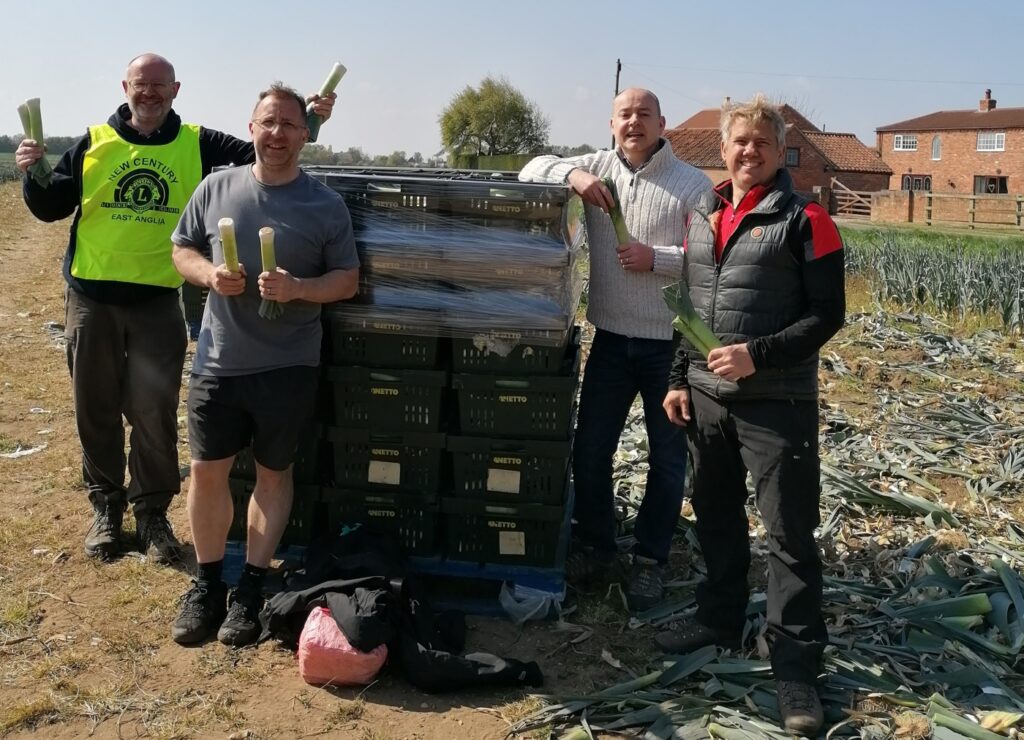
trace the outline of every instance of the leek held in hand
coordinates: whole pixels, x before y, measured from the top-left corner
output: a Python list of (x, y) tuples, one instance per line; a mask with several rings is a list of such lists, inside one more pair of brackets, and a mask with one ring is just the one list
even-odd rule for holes
[[(341, 63), (336, 62), (328, 76), (319, 90), (319, 97), (327, 97), (334, 91), (337, 85), (347, 70)], [(309, 142), (316, 142), (320, 127), (323, 122), (323, 118), (313, 112), (313, 103), (309, 103), (306, 110), (307, 116), (307, 127), (309, 131)]]
[(666, 303), (677, 316), (673, 321), (673, 327), (703, 355), (706, 359), (711, 349), (722, 347), (721, 343), (701, 318), (695, 309), (690, 298), (687, 285), (682, 281), (663, 288), (663, 296)]
[(44, 188), (48, 187), (52, 176), (52, 169), (46, 156), (45, 151), (39, 98), (31, 98), (17, 108), (22, 124), (25, 138), (34, 140), (44, 152), (42, 157), (28, 168), (28, 172), (39, 185)]
[[(270, 227), (262, 227), (259, 231), (263, 272), (275, 272), (277, 268), (274, 247), (274, 230)], [(283, 312), (283, 306), (276, 301), (263, 298), (258, 313), (262, 318), (273, 320), (279, 317)]]
[(239, 268), (236, 238), (233, 219), (225, 217), (218, 221), (218, 227), (222, 245), (224, 263), (228, 270), (233, 273), (239, 273)]
[(608, 212), (611, 219), (615, 230), (617, 240), (620, 246), (624, 245), (630, 242), (631, 238), (625, 223), (616, 186), (611, 177), (606, 177), (601, 180), (611, 193), (613, 200), (613, 208)]

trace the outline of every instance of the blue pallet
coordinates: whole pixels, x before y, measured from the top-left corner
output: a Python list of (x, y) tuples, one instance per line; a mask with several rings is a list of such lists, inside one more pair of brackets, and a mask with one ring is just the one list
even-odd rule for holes
[[(229, 587), (237, 585), (246, 561), (246, 542), (229, 540), (226, 544), (222, 574), (222, 579)], [(299, 567), (304, 563), (306, 547), (297, 545), (282, 546), (275, 551), (274, 559), (283, 561), (285, 567)], [(276, 568), (269, 571), (265, 580), (263, 590), (265, 594), (273, 594), (282, 590), (283, 586), (281, 575), (282, 568)]]
[[(574, 496), (574, 488), (570, 482), (555, 567), (545, 567), (469, 562), (440, 557), (409, 557), (408, 564), (410, 571), (437, 581), (457, 586), (460, 582), (490, 584), (498, 591), (502, 583), (542, 592), (549, 595), (560, 605), (566, 595), (565, 562), (568, 552)], [(504, 610), (495, 595), (479, 596), (468, 595), (454, 596), (435, 594), (431, 601), (435, 608), (458, 610), (465, 613), (489, 616), (505, 616)], [(548, 616), (557, 616), (557, 610), (552, 609)]]

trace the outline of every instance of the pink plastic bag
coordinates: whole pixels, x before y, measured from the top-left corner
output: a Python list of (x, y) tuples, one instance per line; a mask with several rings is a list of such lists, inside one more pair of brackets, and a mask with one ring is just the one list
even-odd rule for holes
[(313, 685), (364, 685), (370, 683), (382, 668), (387, 656), (387, 646), (383, 644), (368, 652), (359, 651), (350, 644), (327, 608), (317, 606), (308, 616), (300, 636), (298, 648), (299, 672), (304, 681)]

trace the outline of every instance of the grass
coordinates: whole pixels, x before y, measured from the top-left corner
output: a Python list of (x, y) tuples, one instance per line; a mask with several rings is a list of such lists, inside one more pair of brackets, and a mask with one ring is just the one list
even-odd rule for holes
[(18, 703), (4, 709), (0, 715), (0, 735), (19, 729), (34, 729), (46, 724), (56, 721), (60, 718), (61, 714), (52, 696), (45, 696)]

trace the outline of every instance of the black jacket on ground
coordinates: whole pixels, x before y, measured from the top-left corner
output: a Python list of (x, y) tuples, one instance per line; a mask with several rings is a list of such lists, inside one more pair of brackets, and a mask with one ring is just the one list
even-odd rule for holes
[[(281, 592), (266, 603), (260, 615), (262, 627), (261, 641), (275, 637), (294, 650), (308, 615), (315, 607), (326, 606), (352, 646), (365, 653), (384, 643), (388, 646), (390, 664), (398, 666), (410, 682), (421, 690), (432, 693), (484, 686), (541, 686), (543, 674), (536, 662), (525, 662), (484, 653), (472, 653), (460, 657), (465, 641), (465, 623), (462, 615), (454, 612), (435, 613), (428, 604), (420, 584), (414, 578), (392, 579), (394, 561), (385, 556), (378, 561), (389, 575), (370, 575), (326, 581), (305, 589)], [(334, 574), (343, 576), (347, 567), (356, 562), (355, 572), (361, 571), (376, 558), (364, 552), (338, 556), (337, 552), (330, 555), (337, 567)], [(323, 575), (325, 551), (311, 548), (307, 569)]]

